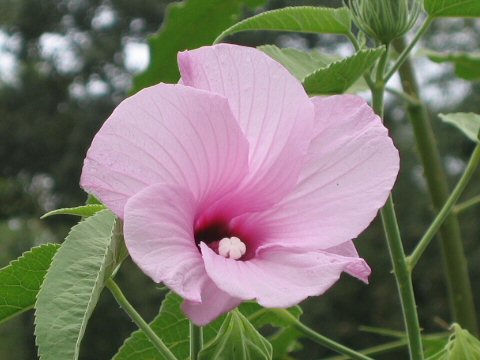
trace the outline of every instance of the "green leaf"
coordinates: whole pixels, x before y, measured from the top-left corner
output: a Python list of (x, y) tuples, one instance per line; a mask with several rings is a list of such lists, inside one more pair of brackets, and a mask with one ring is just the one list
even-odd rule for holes
[(477, 0), (424, 0), (424, 7), (428, 14), (433, 17), (464, 17), (468, 18), (473, 17), (480, 17), (480, 2)]
[(236, 22), (241, 14), (243, 2), (252, 7), (266, 2), (263, 0), (188, 0), (186, 1), (173, 3), (168, 6), (162, 25), (157, 34), (149, 37), (150, 57), (150, 63), (146, 71), (135, 78), (132, 92), (137, 92), (143, 88), (161, 82), (174, 83), (178, 81), (179, 75), (177, 64), (177, 52), (188, 49), (192, 49), (211, 44), (219, 33)]
[(304, 78), (303, 83), (307, 92), (312, 95), (329, 94), (338, 94), (343, 93), (347, 90), (368, 70), (373, 66), (375, 62), (384, 52), (385, 48), (381, 47), (376, 49), (361, 50), (352, 56), (346, 58), (332, 63), (326, 67), (315, 71)]
[(62, 246), (54, 257), (52, 263), (39, 292), (36, 304), (35, 322), (36, 326), (35, 331), (39, 356), (41, 360), (78, 359), (80, 345), (88, 321), (97, 302), (105, 282), (121, 259), (123, 240), (116, 234), (119, 226), (114, 214), (108, 210), (103, 210), (88, 218), (73, 227)]
[(242, 314), (247, 317), (250, 322), (257, 328), (259, 329), (267, 325), (271, 325), (277, 327), (286, 327), (290, 326), (294, 320), (299, 318), (303, 312), (299, 306), (296, 306), (286, 309), (265, 308), (254, 302), (247, 302), (240, 305), (239, 309)]
[(302, 334), (293, 328), (282, 328), (269, 338), (269, 342), (271, 343), (273, 350), (273, 359), (278, 360), (294, 359), (288, 356), (288, 354), (294, 351), (300, 350), (303, 348), (302, 344), (297, 340), (302, 337)]
[(467, 137), (473, 141), (478, 143), (480, 140), (480, 115), (473, 113), (454, 113), (450, 114), (439, 114), (440, 118), (445, 122), (453, 125), (462, 131)]
[(302, 32), (309, 33), (339, 34), (346, 35), (351, 31), (351, 17), (350, 12), (346, 7), (338, 8), (339, 9), (306, 6), (288, 7), (277, 10), (268, 11), (246, 19), (232, 26), (220, 34), (214, 42), (218, 42), (227, 36), (244, 31), (266, 30), (277, 31)]
[(33, 308), (37, 294), (43, 281), (44, 277), (48, 270), (53, 257), (60, 245), (56, 244), (47, 244), (31, 249), (5, 267), (0, 270), (0, 323)]
[(229, 313), (226, 318), (215, 339), (207, 344), (199, 354), (199, 360), (212, 360), (223, 359), (227, 360), (234, 359), (238, 360), (247, 359), (257, 360), (268, 359), (272, 359), (272, 346), (238, 310), (234, 310)]
[(93, 215), (102, 210), (104, 210), (107, 208), (101, 204), (90, 204), (88, 205), (80, 206), (76, 207), (68, 208), (57, 209), (49, 212), (43, 215), (41, 219), (56, 215), (72, 215), (84, 217), (88, 217)]
[[(159, 313), (153, 320), (150, 325), (154, 332), (161, 337), (165, 344), (179, 360), (185, 360), (189, 359), (189, 320), (186, 318), (181, 309), (182, 298), (171, 291), (166, 297), (161, 306)], [(163, 358), (158, 352), (141, 330), (137, 330), (127, 339), (112, 360), (163, 360)], [(204, 340), (205, 343), (215, 338), (222, 324), (224, 317), (223, 317), (203, 328)]]
[(442, 63), (449, 62), (454, 64), (455, 68), (455, 72), (458, 77), (467, 80), (471, 81), (480, 80), (480, 54), (466, 53), (440, 53), (428, 50), (426, 53), (427, 57), (432, 61), (438, 63)]
[(257, 47), (262, 51), (281, 64), (293, 75), (300, 81), (302, 81), (309, 74), (320, 68), (324, 68), (333, 62), (340, 59), (336, 56), (323, 54), (317, 51), (303, 51), (291, 48), (285, 48), (281, 49), (274, 45), (265, 45)]
[(475, 360), (480, 359), (480, 341), (466, 330), (462, 329), (458, 324), (453, 324), (452, 327), (454, 332), (453, 332), (444, 348), (437, 353), (427, 358), (426, 360)]

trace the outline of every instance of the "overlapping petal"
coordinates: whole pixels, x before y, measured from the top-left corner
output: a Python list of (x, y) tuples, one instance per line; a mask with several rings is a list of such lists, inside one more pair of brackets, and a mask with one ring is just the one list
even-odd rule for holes
[(162, 282), (184, 298), (198, 302), (202, 300), (202, 288), (207, 279), (202, 258), (195, 243), (193, 229), (193, 225), (197, 204), (191, 192), (187, 189), (177, 186), (158, 184), (147, 187), (129, 199), (125, 207), (124, 234), (126, 245), (133, 260), (141, 269), (145, 273), (158, 283)]
[(179, 64), (183, 84), (214, 92), (227, 97), (233, 112), (250, 144), (249, 162), (250, 172), (239, 191), (241, 195), (235, 197), (237, 208), (248, 208), (252, 210), (264, 209), (278, 201), (293, 188), (297, 180), (310, 139), (313, 121), (313, 106), (301, 85), (284, 67), (256, 49), (226, 44), (210, 47), (205, 47), (191, 51), (187, 51), (179, 54)]
[(255, 227), (264, 229), (271, 241), (282, 244), (293, 244), (315, 249), (327, 249), (357, 237), (373, 220), (378, 210), (385, 202), (397, 176), (399, 165), (398, 153), (380, 120), (362, 99), (356, 96), (344, 95), (325, 98), (314, 98), (316, 117), (315, 135), (310, 146), (308, 157), (295, 190), (275, 207), (262, 213), (250, 216), (245, 222), (255, 223)]
[(233, 297), (227, 293), (219, 289), (212, 280), (208, 279), (204, 284), (201, 295), (202, 301), (198, 302), (187, 300), (183, 303), (182, 308), (189, 318), (198, 326), (203, 326), (214, 320), (219, 316), (237, 307), (241, 302), (241, 300)]
[(257, 300), (260, 305), (267, 307), (288, 307), (296, 304), (308, 297), (322, 294), (339, 279), (341, 273), (348, 268), (362, 266), (368, 271), (368, 267), (364, 261), (357, 257), (348, 257), (322, 251), (306, 251), (300, 247), (289, 247), (278, 245), (268, 245), (258, 249), (254, 259), (246, 261), (237, 261), (219, 256), (203, 243), (201, 248), (206, 270), (209, 276), (218, 287), (232, 296), (245, 300)]
[(248, 172), (248, 143), (233, 115), (226, 99), (219, 95), (181, 85), (160, 84), (146, 89), (122, 102), (105, 123), (95, 137), (85, 159), (81, 180), (82, 187), (96, 196), (119, 216), (123, 218), (123, 209), (127, 200), (145, 187), (158, 183), (172, 184), (183, 186), (191, 191), (194, 197), (204, 204), (211, 202), (236, 188)]

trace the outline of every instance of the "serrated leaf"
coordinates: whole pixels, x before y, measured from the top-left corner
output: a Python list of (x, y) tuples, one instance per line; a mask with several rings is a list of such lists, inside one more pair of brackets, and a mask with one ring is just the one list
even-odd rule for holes
[(228, 360), (232, 359), (241, 360), (246, 359), (255, 360), (272, 359), (272, 346), (255, 328), (240, 311), (234, 310), (229, 313), (225, 319), (215, 339), (207, 344), (198, 355), (198, 360), (218, 360), (223, 359)]
[(80, 345), (88, 321), (97, 302), (106, 280), (116, 266), (123, 243), (119, 236), (114, 236), (117, 230), (117, 221), (115, 215), (107, 209), (87, 218), (73, 227), (62, 246), (55, 255), (37, 298), (35, 318), (35, 333), (39, 356), (41, 360), (78, 359)]
[(440, 118), (445, 122), (453, 125), (462, 131), (467, 137), (473, 141), (478, 143), (480, 140), (480, 115), (473, 113), (454, 113), (450, 114), (439, 114)]
[[(174, 293), (170, 292), (166, 297), (161, 306), (159, 313), (153, 320), (150, 325), (154, 332), (161, 337), (164, 343), (179, 360), (185, 360), (189, 359), (189, 321), (183, 313), (181, 309), (182, 298)], [(112, 360), (163, 360), (163, 358), (158, 352), (141, 330), (137, 330), (127, 339)], [(224, 317), (203, 328), (204, 342), (207, 343), (214, 338), (217, 334), (222, 324)]]
[(177, 63), (177, 52), (188, 49), (192, 49), (211, 44), (219, 33), (236, 22), (241, 14), (243, 4), (254, 6), (264, 3), (264, 0), (187, 0), (173, 3), (167, 7), (162, 25), (157, 33), (149, 38), (150, 58), (149, 66), (145, 72), (135, 77), (132, 92), (137, 92), (143, 88), (160, 82), (175, 83), (180, 78)]
[(351, 18), (350, 11), (345, 7), (335, 9), (328, 8), (305, 6), (298, 7), (288, 7), (277, 10), (268, 11), (246, 19), (232, 26), (220, 34), (214, 42), (218, 42), (227, 36), (244, 31), (256, 31), (260, 30), (281, 31), (312, 33), (337, 34), (347, 35), (351, 30)]
[(464, 17), (468, 18), (473, 17), (480, 17), (480, 1), (476, 0), (424, 0), (424, 7), (428, 14), (433, 17)]
[(480, 54), (466, 53), (458, 52), (460, 53), (442, 53), (431, 51), (425, 51), (428, 58), (432, 61), (438, 63), (453, 63), (455, 67), (455, 74), (460, 78), (471, 81), (480, 80)]
[(480, 341), (466, 330), (462, 329), (458, 324), (452, 324), (453, 332), (444, 348), (437, 353), (427, 358), (426, 360), (475, 360), (480, 359)]
[(38, 291), (49, 268), (53, 257), (60, 245), (56, 244), (47, 244), (31, 249), (5, 267), (0, 270), (0, 323), (33, 308)]
[(362, 50), (351, 56), (341, 60), (331, 63), (326, 67), (315, 71), (304, 78), (303, 83), (307, 93), (313, 95), (340, 94), (346, 91), (368, 70), (373, 66), (375, 62), (384, 52), (386, 48), (379, 48)]
[(320, 53), (317, 51), (303, 51), (291, 48), (279, 48), (274, 45), (264, 45), (257, 48), (262, 51), (284, 66), (293, 75), (300, 81), (301, 81), (309, 74), (320, 68), (324, 68), (333, 62), (339, 60), (339, 57)]
[(82, 206), (67, 208), (63, 208), (54, 210), (47, 213), (42, 216), (41, 219), (56, 215), (72, 215), (84, 217), (88, 217), (93, 215), (98, 212), (106, 209), (105, 205), (99, 204), (90, 204)]

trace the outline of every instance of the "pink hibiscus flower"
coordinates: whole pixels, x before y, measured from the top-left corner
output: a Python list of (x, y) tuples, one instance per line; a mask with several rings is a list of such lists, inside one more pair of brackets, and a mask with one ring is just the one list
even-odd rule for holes
[(203, 326), (246, 300), (254, 300), (266, 307), (290, 307), (310, 296), (322, 294), (346, 272), (366, 282), (371, 269), (358, 255), (351, 240), (367, 227), (386, 200), (398, 173), (399, 161), (398, 153), (380, 120), (362, 99), (351, 95), (309, 98), (300, 84), (284, 67), (256, 49), (223, 44), (179, 53), (181, 84), (159, 84), (146, 89), (122, 102), (95, 136), (84, 163), (81, 184), (86, 191), (96, 196), (124, 221), (124, 236), (131, 257), (142, 270), (156, 282), (161, 282), (185, 299), (183, 309), (190, 319)]

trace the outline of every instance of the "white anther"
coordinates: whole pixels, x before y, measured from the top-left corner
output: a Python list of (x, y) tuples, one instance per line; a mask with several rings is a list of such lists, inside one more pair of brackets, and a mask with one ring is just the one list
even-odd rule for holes
[(223, 238), (219, 243), (218, 251), (221, 256), (232, 259), (237, 260), (241, 258), (245, 254), (246, 250), (246, 245), (237, 237), (233, 237), (229, 238)]

